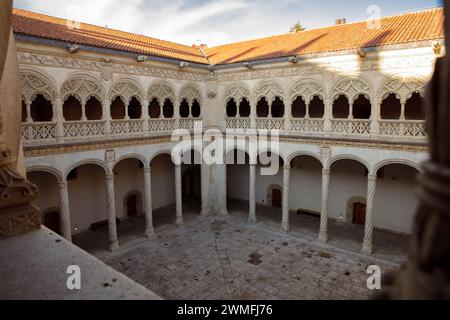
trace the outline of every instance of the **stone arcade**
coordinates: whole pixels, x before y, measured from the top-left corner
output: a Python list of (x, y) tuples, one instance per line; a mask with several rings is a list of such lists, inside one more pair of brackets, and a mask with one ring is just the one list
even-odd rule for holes
[[(209, 215), (232, 216), (244, 204), (249, 224), (265, 219), (261, 212), (272, 211), (284, 233), (289, 233), (297, 212), (315, 217), (315, 239), (322, 243), (331, 242), (330, 221), (345, 229), (352, 224), (360, 233), (356, 240), (363, 253), (370, 254), (388, 244), (376, 242), (375, 231), (398, 234), (410, 234), (417, 202), (414, 196), (413, 181), (422, 161), (428, 158), (422, 102), (425, 86), (432, 73), (435, 59), (444, 53), (442, 8), (382, 18), (380, 31), (369, 30), (365, 22), (337, 26), (205, 49), (160, 42), (161, 50), (154, 49), (155, 38), (140, 37), (141, 48), (132, 44), (134, 35), (122, 33), (109, 43), (110, 30), (83, 24), (74, 29), (68, 29), (66, 20), (15, 9), (13, 19), (22, 84), (22, 134), (28, 179), (39, 187), (40, 194), (34, 204), (42, 210), (43, 223), (69, 240), (104, 223), (108, 226), (109, 249), (119, 249), (121, 241), (116, 222), (137, 216), (145, 216), (145, 229), (141, 233), (152, 240), (158, 235), (155, 226), (167, 223), (184, 224), (183, 213), (186, 205), (201, 213), (200, 219)], [(257, 143), (243, 133), (237, 137), (237, 144), (223, 151), (228, 160), (236, 150), (245, 152), (245, 164), (201, 165), (184, 163), (170, 157), (176, 143), (170, 140), (174, 129), (194, 130), (199, 120), (206, 129), (266, 130), (280, 130), (280, 146), (277, 152), (281, 165), (277, 175), (263, 176), (260, 171), (264, 166), (261, 156), (274, 150), (242, 147), (244, 141), (251, 145)], [(53, 28), (59, 32), (44, 34), (39, 26)], [(331, 42), (329, 33), (348, 41)], [(367, 34), (366, 41), (356, 40), (355, 34)], [(199, 156), (198, 151), (186, 151), (194, 158)], [(153, 212), (165, 209), (165, 218)], [(415, 31), (417, 25), (423, 26), (420, 33)]]

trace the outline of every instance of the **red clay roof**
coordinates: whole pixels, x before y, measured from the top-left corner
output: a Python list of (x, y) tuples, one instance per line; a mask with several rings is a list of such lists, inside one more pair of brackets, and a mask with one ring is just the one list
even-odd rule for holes
[(230, 44), (206, 49), (207, 60), (200, 49), (153, 38), (81, 23), (81, 29), (71, 29), (67, 27), (67, 20), (14, 8), (13, 27), (16, 33), (79, 44), (125, 51), (139, 54), (150, 55), (206, 64), (226, 64), (256, 60), (290, 56), (339, 51), (343, 50), (399, 44), (411, 42), (440, 39), (444, 37), (444, 17), (442, 8), (422, 11), (381, 18), (381, 29), (369, 29), (366, 22), (359, 22), (316, 29)]
[(145, 55), (149, 55), (199, 63), (208, 64), (208, 61), (198, 48), (178, 44), (149, 37), (82, 23), (80, 25), (80, 29), (71, 29), (67, 27), (67, 20), (36, 13), (20, 9), (14, 9), (12, 22), (15, 33), (39, 37), (48, 39), (65, 41), (70, 43), (124, 51)]
[(373, 47), (444, 38), (444, 16), (442, 8), (435, 9), (382, 18), (380, 29), (369, 29), (367, 22), (361, 22), (345, 24), (281, 35), (260, 39), (230, 44), (207, 49), (206, 53), (211, 63), (216, 64), (224, 64), (287, 56), (312, 54), (369, 47)]

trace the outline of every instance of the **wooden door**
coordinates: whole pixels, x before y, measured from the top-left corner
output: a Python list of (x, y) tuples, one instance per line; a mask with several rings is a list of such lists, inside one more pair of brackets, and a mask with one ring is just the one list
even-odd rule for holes
[(283, 207), (282, 206), (282, 194), (281, 190), (277, 189), (273, 189), (272, 194), (272, 207), (279, 208)]
[(133, 196), (129, 196), (127, 200), (127, 211), (128, 217), (136, 216), (137, 214), (137, 196), (135, 195), (131, 195)]
[(354, 204), (353, 219), (353, 224), (361, 225), (365, 225), (366, 215), (366, 205), (360, 203), (356, 203)]
[(46, 214), (44, 218), (44, 225), (49, 229), (58, 234), (60, 234), (60, 225), (59, 212), (50, 212)]

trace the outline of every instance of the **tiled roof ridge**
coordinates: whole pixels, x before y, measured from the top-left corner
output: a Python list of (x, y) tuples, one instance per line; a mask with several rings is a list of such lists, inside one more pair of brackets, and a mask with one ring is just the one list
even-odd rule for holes
[[(200, 50), (198, 50), (198, 48), (191, 46), (183, 44), (168, 40), (161, 39), (146, 35), (130, 32), (118, 29), (107, 27), (102, 26), (90, 23), (79, 21), (74, 21), (77, 23), (88, 26), (102, 29), (112, 31), (123, 33), (135, 36), (141, 36), (147, 38), (172, 44), (185, 47), (185, 48), (190, 49), (195, 48), (200, 52), (198, 53), (202, 54)], [(71, 19), (65, 18), (58, 16), (40, 12), (36, 11), (33, 11), (21, 8), (13, 8), (13, 14), (15, 10), (16, 11), (20, 11), (47, 17), (53, 19), (57, 19), (62, 20), (71, 21)]]
[[(307, 29), (297, 32), (290, 33), (290, 32), (286, 33), (276, 34), (269, 36), (265, 36), (258, 38), (249, 39), (245, 40), (218, 45), (213, 47), (209, 47), (208, 49), (214, 49), (219, 48), (223, 46), (236, 45), (253, 41), (266, 40), (273, 38), (291, 35), (299, 35), (303, 33), (314, 31), (322, 30), (332, 28), (336, 28), (358, 24), (365, 23), (368, 21), (366, 20), (357, 20), (359, 21), (349, 22), (338, 25), (330, 25), (311, 29)], [(443, 10), (443, 7), (436, 7), (434, 8), (430, 8), (402, 13), (386, 16), (381, 16), (381, 20), (387, 19), (391, 19), (399, 17), (403, 17), (407, 15), (411, 15), (418, 14), (430, 11), (439, 11)]]

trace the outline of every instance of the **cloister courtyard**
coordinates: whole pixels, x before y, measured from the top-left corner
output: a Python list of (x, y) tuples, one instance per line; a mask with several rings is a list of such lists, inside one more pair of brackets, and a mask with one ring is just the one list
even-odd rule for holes
[(380, 231), (375, 231), (375, 250), (373, 256), (359, 254), (361, 241), (364, 233), (360, 226), (343, 224), (336, 222), (330, 222), (330, 240), (327, 245), (316, 241), (319, 224), (318, 218), (291, 213), (291, 230), (288, 235), (279, 231), (279, 213), (277, 209), (259, 206), (257, 210), (258, 224), (248, 224), (247, 203), (231, 199), (229, 203), (229, 216), (200, 217), (196, 201), (184, 204), (184, 224), (180, 226), (175, 225), (175, 208), (169, 207), (154, 212), (156, 238), (152, 240), (144, 238), (145, 218), (140, 216), (121, 221), (118, 226), (121, 248), (112, 252), (108, 250), (108, 236), (107, 227), (102, 227), (95, 231), (86, 231), (74, 236), (73, 242), (115, 269), (166, 299), (212, 300), (261, 299), (366, 299), (375, 292), (367, 290), (367, 266), (378, 265), (384, 274), (397, 267), (405, 258), (408, 240), (406, 236)]

